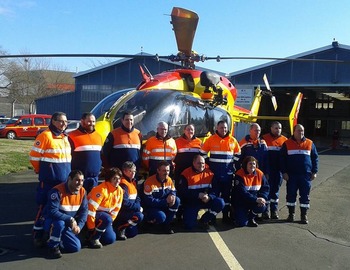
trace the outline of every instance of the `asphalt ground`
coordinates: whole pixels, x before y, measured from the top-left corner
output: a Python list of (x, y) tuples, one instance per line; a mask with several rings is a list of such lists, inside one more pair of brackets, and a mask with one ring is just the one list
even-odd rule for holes
[(51, 260), (47, 258), (47, 250), (33, 248), (31, 232), (36, 209), (34, 198), (37, 181), (34, 173), (30, 171), (0, 177), (0, 269), (101, 269), (257, 269), (350, 269), (350, 168), (350, 149), (335, 150), (319, 149), (320, 156), (318, 177), (313, 182), (311, 194), (311, 208), (308, 213), (309, 225), (298, 224), (299, 210), (296, 214), (297, 222), (287, 223), (282, 220), (287, 217), (288, 211), (285, 205), (285, 184), (281, 189), (279, 212), (281, 220), (261, 223), (258, 228), (237, 228), (223, 224), (219, 214), (216, 224), (207, 231), (203, 230), (185, 232), (180, 224), (175, 224), (176, 234), (166, 235), (145, 231), (134, 238), (95, 250), (84, 248), (77, 254), (64, 254), (61, 259)]

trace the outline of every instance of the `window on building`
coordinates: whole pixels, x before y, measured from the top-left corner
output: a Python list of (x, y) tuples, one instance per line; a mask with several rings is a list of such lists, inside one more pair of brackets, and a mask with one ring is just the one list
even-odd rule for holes
[(331, 102), (316, 102), (315, 104), (315, 108), (318, 109), (323, 109), (327, 110), (328, 109), (332, 109), (334, 108), (334, 104)]
[(315, 127), (316, 129), (320, 129), (322, 125), (321, 124), (321, 120), (315, 120)]
[(350, 130), (350, 121), (342, 121), (342, 130)]

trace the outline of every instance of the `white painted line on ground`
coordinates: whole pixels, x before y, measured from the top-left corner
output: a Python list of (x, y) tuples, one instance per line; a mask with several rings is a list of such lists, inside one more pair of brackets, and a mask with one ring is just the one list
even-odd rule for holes
[(333, 149), (330, 148), (323, 150), (319, 152), (318, 153), (318, 154), (326, 152), (331, 150)]
[(210, 231), (208, 231), (209, 235), (220, 253), (223, 258), (229, 267), (229, 269), (235, 270), (239, 269), (243, 269), (243, 268), (239, 263), (233, 254), (227, 246), (219, 234), (212, 226)]

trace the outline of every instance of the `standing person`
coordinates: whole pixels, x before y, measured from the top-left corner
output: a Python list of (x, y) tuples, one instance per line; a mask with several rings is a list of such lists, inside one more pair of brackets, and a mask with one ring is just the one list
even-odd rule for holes
[(120, 127), (116, 128), (109, 133), (103, 146), (102, 151), (102, 160), (104, 168), (118, 167), (120, 170), (125, 161), (130, 161), (134, 163), (139, 170), (141, 162), (141, 154), (142, 136), (140, 131), (134, 127), (134, 116), (129, 112), (125, 112), (122, 117), (122, 123)]
[(82, 172), (78, 170), (73, 170), (69, 175), (66, 183), (62, 183), (56, 186), (49, 192), (47, 205), (45, 210), (47, 217), (46, 221), (49, 221), (51, 226), (51, 233), (49, 241), (48, 240), (49, 253), (52, 258), (62, 258), (61, 249), (66, 252), (71, 253), (80, 251), (81, 245), (78, 235), (81, 231), (87, 219), (88, 208), (85, 188), (83, 188), (84, 176)]
[(266, 204), (269, 192), (269, 184), (262, 171), (257, 168), (257, 159), (251, 156), (249, 156), (244, 159), (242, 164), (242, 168), (237, 171), (235, 177), (235, 182), (233, 190), (232, 198), (234, 206), (235, 212), (235, 221), (237, 226), (241, 227), (246, 226), (253, 227), (257, 227), (258, 225), (255, 220), (258, 213), (262, 213), (266, 211)]
[(96, 121), (95, 116), (91, 113), (83, 113), (80, 122), (79, 128), (69, 133), (68, 138), (71, 146), (72, 152), (72, 157), (71, 170), (81, 170), (85, 176), (84, 185), (85, 190), (89, 193), (93, 187), (97, 186), (98, 182), (98, 178), (101, 168), (102, 163), (100, 155), (103, 142), (101, 135), (95, 131), (95, 125)]
[(90, 248), (96, 248), (94, 249), (102, 248), (102, 245), (106, 245), (114, 243), (116, 240), (116, 234), (113, 229), (112, 224), (116, 218), (122, 205), (123, 195), (123, 190), (119, 185), (121, 180), (122, 174), (119, 168), (114, 167), (105, 171), (105, 181), (92, 189), (88, 196), (88, 216), (86, 224), (88, 229), (88, 244)]
[(173, 162), (175, 157), (177, 153), (177, 149), (175, 141), (168, 133), (168, 124), (164, 122), (159, 122), (157, 126), (157, 132), (155, 136), (150, 137), (147, 141), (143, 150), (143, 154), (142, 158), (145, 166), (149, 172), (149, 176), (156, 174), (158, 165), (159, 162), (163, 161), (167, 161), (170, 166), (170, 175), (174, 174), (174, 167)]
[(200, 209), (208, 209), (208, 211), (202, 215), (200, 222), (203, 227), (207, 229), (210, 222), (215, 220), (217, 214), (223, 210), (225, 203), (223, 199), (218, 197), (217, 182), (213, 173), (205, 163), (205, 159), (200, 155), (197, 154), (193, 159), (192, 166), (189, 167), (182, 172), (179, 182), (179, 187), (178, 192), (181, 197), (181, 201), (184, 208), (184, 220), (185, 228), (190, 230), (195, 227), (197, 220), (197, 216)]
[(61, 112), (56, 112), (52, 115), (49, 127), (47, 129), (37, 136), (29, 155), (31, 164), (38, 175), (39, 184), (38, 184), (36, 196), (36, 201), (38, 205), (38, 210), (33, 229), (34, 233), (34, 242), (35, 246), (40, 247), (44, 246), (46, 242), (44, 235), (44, 218), (42, 214), (42, 211), (47, 202), (47, 193), (55, 186), (66, 181), (71, 170), (71, 148), (67, 136), (63, 133), (67, 126), (67, 118), (65, 113)]
[(269, 167), (268, 160), (269, 162), (268, 155), (268, 149), (265, 140), (260, 139), (261, 130), (260, 125), (256, 123), (252, 123), (249, 130), (249, 134), (245, 136), (242, 140), (240, 140), (239, 144), (241, 148), (241, 155), (239, 161), (239, 166), (243, 161), (246, 156), (251, 156), (255, 157), (258, 162), (260, 170), (262, 170), (267, 178), (269, 173), (268, 171)]
[(174, 232), (170, 224), (174, 217), (177, 211), (180, 204), (180, 199), (176, 196), (176, 192), (175, 187), (172, 180), (169, 176), (170, 170), (170, 165), (165, 161), (159, 161), (157, 169), (157, 173), (147, 178), (144, 183), (144, 192), (142, 200), (145, 215), (144, 219), (146, 223), (153, 224), (161, 224), (163, 232), (169, 234), (173, 234)]
[(300, 124), (294, 125), (293, 136), (284, 143), (281, 150), (281, 170), (283, 174), (283, 179), (285, 179), (287, 183), (287, 206), (289, 211), (289, 215), (287, 219), (288, 223), (294, 221), (297, 192), (299, 190), (300, 199), (299, 200), (300, 204), (301, 220), (301, 224), (308, 224), (307, 211), (310, 207), (310, 201), (309, 197), (311, 188), (311, 181), (316, 178), (318, 170), (318, 154), (314, 143), (309, 139), (304, 136), (304, 127)]
[(216, 128), (216, 133), (209, 137), (204, 143), (201, 150), (201, 154), (206, 155), (210, 154), (208, 162), (209, 166), (211, 170), (214, 174), (218, 182), (220, 195), (225, 201), (225, 206), (223, 210), (223, 222), (228, 223), (232, 222), (229, 215), (231, 209), (230, 204), (230, 198), (231, 190), (232, 186), (233, 176), (235, 172), (235, 168), (234, 163), (238, 160), (238, 156), (241, 150), (239, 145), (237, 141), (230, 133), (228, 129), (228, 125), (226, 121), (218, 121)]
[(181, 137), (177, 138), (175, 141), (177, 149), (177, 153), (174, 160), (175, 166), (175, 174), (174, 172), (175, 186), (179, 178), (184, 170), (189, 167), (192, 166), (193, 158), (200, 153), (200, 151), (202, 144), (201, 140), (195, 136), (195, 128), (193, 124), (189, 124), (184, 127), (184, 132)]
[[(176, 145), (177, 149), (177, 153), (174, 160), (175, 165), (174, 180), (175, 184), (175, 188), (178, 189), (178, 183), (182, 172), (187, 168), (192, 166), (193, 158), (200, 153), (202, 142), (200, 139), (195, 136), (195, 128), (193, 124), (187, 124), (184, 129), (183, 135), (175, 140)], [(178, 220), (182, 220), (183, 208), (181, 204), (178, 210), (177, 215)], [(180, 197), (181, 200), (181, 194)]]
[(142, 222), (143, 218), (143, 210), (141, 206), (141, 201), (138, 195), (137, 186), (137, 182), (135, 178), (136, 170), (135, 164), (127, 160), (122, 167), (122, 177), (120, 185), (124, 192), (122, 206), (120, 211), (114, 223), (117, 231), (117, 239), (121, 240), (125, 240), (128, 238), (132, 238), (138, 234), (138, 230), (137, 226)]
[[(263, 139), (264, 139), (266, 143), (268, 148), (269, 168), (269, 179), (270, 191), (268, 199), (270, 203), (271, 219), (279, 219), (278, 213), (279, 191), (281, 185), (283, 180), (281, 171), (280, 166), (280, 150), (283, 144), (287, 139), (286, 137), (281, 134), (282, 130), (282, 126), (280, 122), (275, 121), (270, 124), (270, 133), (263, 135)], [(270, 216), (267, 213), (266, 217)], [(268, 208), (266, 212), (268, 213)]]

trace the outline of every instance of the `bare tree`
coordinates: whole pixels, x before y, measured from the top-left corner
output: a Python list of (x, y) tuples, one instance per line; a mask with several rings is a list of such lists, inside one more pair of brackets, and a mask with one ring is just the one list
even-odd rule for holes
[(24, 58), (10, 61), (4, 61), (1, 63), (0, 70), (5, 78), (2, 86), (8, 90), (8, 94), (11, 99), (19, 103), (25, 104), (29, 104), (33, 103), (35, 99), (42, 97), (58, 94), (70, 90), (74, 90), (74, 80), (72, 76), (73, 73), (64, 71), (58, 67), (52, 68), (52, 64), (50, 60), (45, 58)]

